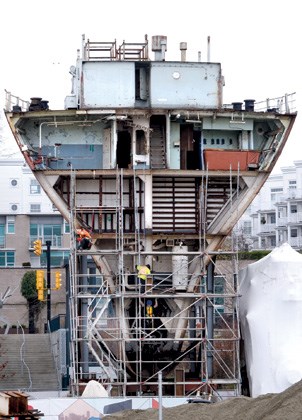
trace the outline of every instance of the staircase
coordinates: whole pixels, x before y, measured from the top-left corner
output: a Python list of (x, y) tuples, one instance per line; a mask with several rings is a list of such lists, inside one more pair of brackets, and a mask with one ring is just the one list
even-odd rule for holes
[(159, 169), (166, 168), (166, 161), (165, 140), (162, 127), (160, 126), (153, 126), (151, 135), (150, 144), (150, 165), (152, 169)]
[[(229, 178), (225, 178), (219, 177), (221, 178), (210, 177), (207, 187), (206, 208), (206, 221), (208, 226), (214, 221), (216, 217), (223, 207), (228, 201), (230, 198), (230, 182)], [(231, 184), (233, 191), (236, 191), (236, 185)]]
[[(9, 334), (5, 335), (0, 335), (0, 390), (44, 391), (55, 391), (59, 390), (58, 380), (48, 334)], [(1, 368), (2, 364), (5, 367)]]

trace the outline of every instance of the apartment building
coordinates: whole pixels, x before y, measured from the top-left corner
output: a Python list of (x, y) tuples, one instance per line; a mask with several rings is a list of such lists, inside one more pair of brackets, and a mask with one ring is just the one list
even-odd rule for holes
[(0, 267), (20, 267), (24, 266), (39, 267), (46, 266), (46, 252), (43, 252), (41, 256), (36, 256), (33, 251), (33, 243), (37, 238), (41, 238), (43, 245), (47, 241), (51, 241), (51, 265), (56, 266), (60, 266), (65, 257), (69, 257), (70, 237), (69, 225), (65, 221), (57, 210), (52, 204), (21, 157), (16, 159), (10, 159), (0, 160), (0, 188), (1, 194), (0, 217)]
[[(54, 322), (64, 320), (66, 311), (65, 270), (63, 266), (69, 256), (70, 242), (69, 224), (67, 224), (41, 188), (21, 156), (12, 158), (0, 158), (0, 189), (1, 193), (0, 210), (0, 296), (4, 296), (8, 286), (11, 295), (0, 308), (0, 327), (10, 325), (10, 332), (14, 331), (13, 326), (18, 328), (19, 324), (28, 327), (28, 311), (27, 302), (20, 292), (21, 281), (25, 273), (30, 270), (43, 269), (46, 277), (46, 247), (43, 245), (43, 254), (37, 257), (34, 253), (33, 242), (38, 238), (42, 239), (42, 244), (51, 241), (51, 283), (54, 284), (55, 271), (59, 271), (62, 275), (62, 288), (51, 292), (51, 317)], [(43, 332), (47, 321), (46, 305), (44, 305), (36, 323), (37, 332)]]
[(289, 243), (294, 249), (302, 249), (302, 161), (294, 161), (292, 166), (281, 168), (281, 174), (272, 174), (262, 188), (250, 207), (240, 221), (237, 229), (242, 231), (250, 248), (257, 249), (272, 249), (280, 245), (285, 242)]

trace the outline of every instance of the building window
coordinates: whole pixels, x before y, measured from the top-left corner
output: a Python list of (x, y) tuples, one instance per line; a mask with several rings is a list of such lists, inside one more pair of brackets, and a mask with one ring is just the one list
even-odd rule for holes
[(15, 263), (15, 252), (13, 251), (0, 251), (0, 266), (3, 267), (14, 267)]
[(251, 221), (244, 221), (243, 226), (243, 233), (246, 235), (251, 235), (252, 231), (252, 228)]
[(70, 232), (70, 224), (64, 220), (64, 232), (65, 234), (69, 234)]
[(5, 226), (4, 224), (0, 224), (0, 248), (4, 248), (5, 246)]
[(41, 205), (39, 204), (30, 204), (30, 212), (33, 213), (40, 213), (41, 211)]
[(297, 213), (297, 205), (291, 205), (290, 208), (290, 212), (293, 213)]
[[(63, 266), (66, 261), (64, 260), (68, 260), (70, 253), (69, 251), (52, 251), (51, 254), (51, 260), (50, 262), (51, 266), (56, 266), (54, 267)], [(41, 266), (47, 266), (47, 258), (46, 253), (41, 254), (41, 258), (40, 263), (41, 261)]]
[[(214, 282), (213, 286), (214, 290), (214, 294), (218, 294), (222, 295), (225, 293), (225, 289), (226, 279), (222, 276), (216, 276), (215, 274), (214, 278)], [(224, 312), (224, 297), (222, 296), (217, 296), (219, 297), (214, 297), (213, 301), (214, 305), (215, 312)], [(205, 275), (202, 279), (201, 289), (202, 293), (205, 293), (206, 289), (206, 277)]]
[(271, 224), (275, 224), (276, 222), (276, 216), (274, 212), (273, 214), (271, 214), (269, 215), (270, 221)]
[(18, 185), (18, 180), (16, 179), (12, 179), (11, 178), (10, 183), (12, 187), (17, 187)]
[[(225, 282), (225, 281), (224, 277), (220, 276), (214, 276), (214, 294), (224, 294)], [(222, 305), (222, 309), (223, 308), (224, 302), (224, 297), (218, 297), (214, 299), (214, 304), (217, 305)], [(222, 311), (223, 313), (223, 310)]]
[(13, 203), (15, 204), (10, 204), (10, 207), (12, 211), (17, 211), (18, 209), (18, 204), (17, 204)]
[(14, 234), (15, 232), (15, 217), (7, 217), (7, 231), (6, 229), (7, 234)]
[(62, 245), (62, 226), (58, 224), (30, 224), (30, 236), (32, 244), (35, 239), (40, 238), (42, 241), (42, 243), (46, 243), (46, 241), (51, 241), (51, 246), (56, 247), (61, 247)]
[(297, 229), (291, 229), (290, 234), (292, 238), (296, 238), (298, 236), (298, 232)]
[(278, 211), (278, 219), (283, 218), (281, 217), (286, 217), (286, 209), (284, 208), (279, 208)]
[(275, 202), (279, 200), (277, 199), (280, 199), (283, 193), (283, 188), (271, 188), (271, 200), (273, 204)]
[(30, 182), (30, 194), (40, 194), (41, 192), (41, 187), (40, 185), (36, 179), (31, 179)]
[(276, 245), (276, 237), (272, 237), (270, 238), (271, 246), (271, 247), (275, 247)]

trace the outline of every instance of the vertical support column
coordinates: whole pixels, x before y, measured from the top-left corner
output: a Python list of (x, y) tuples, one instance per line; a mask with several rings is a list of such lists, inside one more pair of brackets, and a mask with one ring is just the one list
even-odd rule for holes
[[(144, 222), (145, 230), (145, 251), (152, 253), (152, 175), (145, 175), (144, 178), (145, 185), (144, 198), (144, 212), (145, 218)], [(146, 255), (145, 263), (150, 265), (152, 267), (152, 255)]]
[(46, 241), (46, 245), (47, 249), (46, 251), (47, 261), (47, 325), (48, 327), (51, 319), (51, 241)]
[(165, 149), (166, 157), (166, 169), (169, 169), (170, 167), (170, 154), (171, 150), (170, 149), (171, 145), (170, 144), (171, 132), (171, 128), (170, 115), (167, 115), (166, 118), (166, 151)]
[[(208, 378), (211, 378), (213, 375), (213, 336), (214, 314), (214, 308), (212, 299), (207, 298), (207, 303), (206, 313), (207, 335), (207, 368)], [(207, 294), (214, 294), (214, 266), (213, 262), (210, 262), (207, 269)]]
[(116, 167), (116, 161), (117, 143), (117, 124), (116, 120), (113, 120), (112, 125), (112, 138), (111, 145), (112, 143), (111, 154), (111, 167), (112, 169)]
[(163, 419), (162, 404), (162, 371), (159, 371), (158, 374), (158, 390), (159, 408), (159, 420), (161, 420)]
[(71, 283), (70, 278), (71, 273), (70, 272), (70, 265), (68, 262), (65, 266), (66, 291), (66, 347), (66, 374), (63, 376), (62, 381), (62, 389), (63, 389), (67, 388), (70, 384), (70, 377), (68, 373), (68, 371), (71, 366), (71, 350), (70, 352), (71, 346), (71, 332), (72, 326), (70, 316), (70, 296), (71, 298), (70, 283)]
[[(89, 370), (89, 353), (87, 341), (88, 339), (88, 330), (87, 326), (88, 314), (88, 303), (87, 298), (83, 298), (81, 301), (82, 336), (82, 351), (81, 362), (82, 370), (84, 378), (88, 378)], [(87, 256), (82, 254), (81, 259), (81, 274), (82, 272), (81, 281), (81, 285), (80, 292), (87, 294), (87, 287), (88, 283), (87, 274), (88, 269), (87, 262)]]

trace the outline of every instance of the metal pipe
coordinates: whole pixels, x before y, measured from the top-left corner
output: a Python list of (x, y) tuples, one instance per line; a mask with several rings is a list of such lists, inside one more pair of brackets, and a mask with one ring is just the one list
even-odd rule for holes
[(162, 371), (159, 371), (158, 374), (158, 391), (159, 409), (159, 420), (162, 420), (163, 416), (162, 418)]
[(185, 42), (181, 42), (180, 45), (181, 57), (181, 61), (184, 62), (186, 61), (186, 55), (187, 47), (187, 43)]
[(210, 36), (208, 36), (207, 39), (207, 62), (210, 62)]

